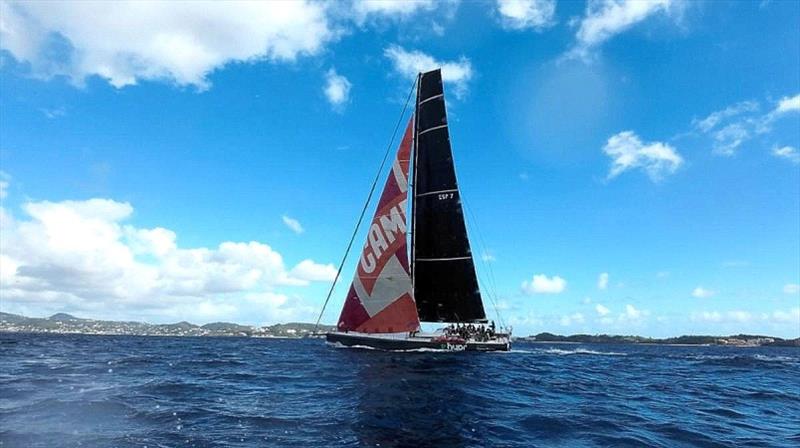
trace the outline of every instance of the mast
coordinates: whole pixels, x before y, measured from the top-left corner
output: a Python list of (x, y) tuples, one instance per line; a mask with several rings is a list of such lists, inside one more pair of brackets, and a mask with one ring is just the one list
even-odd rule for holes
[(413, 291), (420, 320), (430, 322), (487, 322), (479, 289), (458, 187), (450, 143), (441, 71), (435, 70), (418, 75), (414, 125), (414, 153), (413, 164), (414, 180), (412, 194), (412, 245), (411, 250)]
[(410, 230), (411, 236), (410, 247), (410, 272), (412, 280), (412, 286), (414, 281), (415, 254), (414, 247), (414, 232), (416, 221), (415, 206), (416, 208), (416, 195), (415, 193), (417, 181), (417, 135), (418, 121), (419, 91), (420, 81), (422, 74), (418, 73), (416, 83), (417, 88), (413, 118), (412, 157), (411, 175), (412, 181), (410, 190), (411, 200), (411, 209)]

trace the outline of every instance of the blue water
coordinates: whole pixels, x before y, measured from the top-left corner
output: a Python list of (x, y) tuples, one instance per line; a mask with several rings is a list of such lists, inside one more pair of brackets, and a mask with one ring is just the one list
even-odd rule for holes
[(320, 340), (274, 340), (235, 338), (182, 338), (20, 335), (0, 334), (0, 444), (4, 447), (164, 447), (343, 446), (396, 447), (441, 446), (467, 447), (604, 446), (800, 446), (800, 350), (787, 348), (678, 347), (622, 345), (550, 345), (517, 343), (512, 353), (393, 353), (328, 347)]

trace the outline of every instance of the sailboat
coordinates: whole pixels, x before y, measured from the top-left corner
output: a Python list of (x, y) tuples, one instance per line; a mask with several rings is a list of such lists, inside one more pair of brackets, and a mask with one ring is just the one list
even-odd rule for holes
[[(415, 108), (404, 133), (369, 228), (366, 241), (336, 326), (336, 331), (326, 333), (326, 340), (331, 343), (388, 350), (408, 350), (419, 349), (505, 351), (510, 349), (510, 332), (496, 331), (493, 322), (489, 325), (484, 308), (466, 227), (450, 144), (441, 71), (437, 69), (417, 75)], [(420, 322), (450, 323), (449, 328), (428, 334), (421, 332)], [(407, 231), (410, 227), (410, 245), (407, 239)], [(413, 171), (409, 184), (409, 168)]]

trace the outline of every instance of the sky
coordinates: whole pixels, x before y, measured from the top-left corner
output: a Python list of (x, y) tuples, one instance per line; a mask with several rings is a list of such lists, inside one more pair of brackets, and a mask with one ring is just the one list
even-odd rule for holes
[[(316, 320), (417, 71), (443, 68), (453, 151), (485, 305), (491, 319), (499, 315), (519, 336), (539, 332), (636, 334), (659, 337), (686, 334), (759, 333), (785, 337), (800, 337), (800, 29), (800, 2), (722, 2), (592, 0), (585, 2), (539, 0), (484, 2), (435, 1), (289, 2), (0, 2), (0, 311), (36, 316), (65, 312), (88, 318), (200, 323), (230, 321), (254, 325)], [(350, 254), (322, 322), (335, 323), (354, 270), (356, 255)]]

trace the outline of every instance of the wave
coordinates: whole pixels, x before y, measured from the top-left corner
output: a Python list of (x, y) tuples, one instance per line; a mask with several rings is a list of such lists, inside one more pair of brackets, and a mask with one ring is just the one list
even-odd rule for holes
[(541, 353), (560, 355), (588, 355), (611, 356), (627, 356), (627, 353), (617, 352), (606, 352), (593, 350), (582, 348), (577, 348), (570, 350), (553, 348), (549, 349), (537, 350), (534, 352)]

